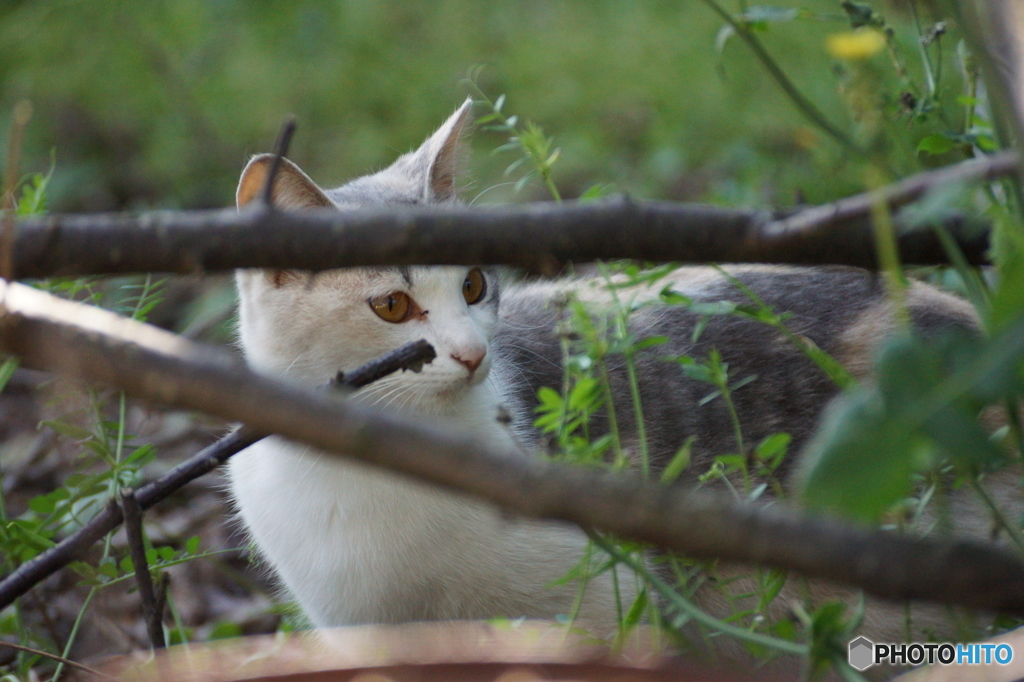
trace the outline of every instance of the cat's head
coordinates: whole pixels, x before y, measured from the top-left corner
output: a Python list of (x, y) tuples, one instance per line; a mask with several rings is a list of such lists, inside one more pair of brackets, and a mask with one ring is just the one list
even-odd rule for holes
[[(351, 370), (407, 343), (423, 338), (433, 345), (438, 357), (418, 374), (400, 371), (363, 390), (366, 400), (433, 411), (455, 402), (468, 388), (485, 380), (491, 367), (490, 339), (497, 320), (498, 284), (495, 273), (487, 268), (414, 266), (339, 269), (317, 273), (294, 271), (240, 270), (236, 277), (240, 300), (240, 338), (248, 360), (256, 369), (308, 384), (320, 384), (339, 372)], [(284, 209), (313, 208), (346, 209), (393, 204), (435, 204), (455, 201), (454, 171), (460, 136), (470, 116), (468, 100), (418, 149), (402, 156), (389, 167), (329, 191), (320, 188), (294, 164), (284, 159), (273, 188), (273, 205)], [(260, 196), (272, 155), (254, 156), (243, 172), (236, 197), (239, 209)]]

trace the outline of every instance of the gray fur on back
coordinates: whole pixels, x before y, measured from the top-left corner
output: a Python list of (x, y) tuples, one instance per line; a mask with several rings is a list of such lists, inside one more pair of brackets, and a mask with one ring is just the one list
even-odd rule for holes
[[(752, 376), (758, 377), (732, 393), (747, 446), (783, 430), (792, 436), (791, 452), (796, 452), (811, 434), (824, 407), (839, 391), (833, 381), (786, 337), (765, 324), (732, 315), (713, 316), (695, 343), (690, 339), (700, 317), (682, 306), (657, 305), (643, 308), (633, 315), (631, 328), (637, 339), (665, 335), (671, 341), (639, 352), (637, 369), (652, 465), (657, 469), (665, 465), (689, 436), (695, 436), (692, 473), (704, 472), (714, 456), (737, 451), (730, 415), (721, 397), (699, 404), (714, 388), (710, 385), (687, 378), (677, 364), (661, 358), (686, 354), (703, 361), (713, 347), (718, 349), (733, 382)], [(856, 268), (767, 268), (736, 272), (738, 278), (778, 313), (790, 313), (786, 325), (844, 363), (852, 360), (846, 341), (855, 326), (885, 313), (883, 285), (877, 275)], [(520, 371), (509, 373), (515, 381), (514, 394), (530, 411), (517, 417), (529, 421), (539, 387), (560, 388), (563, 380), (560, 343), (553, 331), (561, 312), (529, 287), (509, 291), (503, 299), (500, 324), (493, 346), (497, 355)], [(975, 329), (976, 322), (966, 309), (911, 300), (910, 311), (916, 332), (932, 336), (956, 325)], [(609, 365), (617, 415), (625, 445), (635, 444), (635, 421), (622, 355), (610, 357)], [(705, 301), (727, 300), (748, 304), (746, 296), (723, 277), (693, 297)], [(592, 423), (592, 433), (607, 432), (607, 419), (601, 412)], [(788, 473), (792, 456), (779, 473)]]

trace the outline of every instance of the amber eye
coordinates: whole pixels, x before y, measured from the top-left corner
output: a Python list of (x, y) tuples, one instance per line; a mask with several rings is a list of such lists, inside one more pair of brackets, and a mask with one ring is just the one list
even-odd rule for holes
[(474, 268), (468, 272), (463, 284), (463, 294), (466, 301), (469, 305), (476, 304), (482, 300), (486, 292), (486, 281), (484, 276), (479, 268)]
[(396, 291), (385, 295), (374, 298), (369, 301), (370, 306), (377, 315), (386, 321), (394, 323), (404, 322), (408, 318), (412, 308), (410, 297), (404, 292)]

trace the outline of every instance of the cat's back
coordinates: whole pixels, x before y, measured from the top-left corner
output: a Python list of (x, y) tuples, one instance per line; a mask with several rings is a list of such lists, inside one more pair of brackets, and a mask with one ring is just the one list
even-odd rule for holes
[[(623, 306), (646, 302), (630, 316), (630, 332), (636, 340), (666, 335), (670, 340), (636, 353), (636, 369), (649, 446), (654, 463), (665, 463), (688, 437), (695, 436), (695, 462), (736, 450), (732, 421), (723, 399), (707, 399), (715, 387), (687, 377), (675, 357), (685, 356), (704, 363), (714, 348), (728, 368), (731, 383), (741, 383), (732, 396), (747, 442), (755, 442), (781, 430), (791, 434), (793, 451), (812, 433), (822, 409), (839, 390), (834, 381), (799, 349), (793, 338), (763, 322), (728, 310), (735, 304), (750, 311), (760, 308), (780, 316), (792, 335), (808, 339), (840, 362), (855, 377), (868, 378), (878, 344), (894, 329), (894, 317), (880, 275), (848, 267), (733, 266), (722, 271), (711, 267), (682, 267), (655, 283), (616, 290)], [(609, 310), (611, 298), (604, 278), (532, 283), (507, 288), (502, 301), (501, 320), (494, 343), (496, 354), (512, 367), (513, 393), (524, 405), (535, 406), (537, 391), (544, 386), (561, 389), (563, 382), (563, 352), (584, 353), (587, 349), (569, 322), (568, 299), (585, 301), (591, 311)], [(936, 336), (954, 327), (978, 329), (977, 317), (967, 302), (922, 283), (913, 283), (907, 291), (907, 303), (914, 330), (925, 336)], [(620, 429), (628, 439), (636, 430), (627, 372), (621, 353), (606, 357)], [(658, 294), (668, 288), (699, 305), (660, 303)], [(600, 413), (592, 424), (599, 433), (607, 429), (606, 418)], [(722, 302), (717, 315), (706, 303)]]

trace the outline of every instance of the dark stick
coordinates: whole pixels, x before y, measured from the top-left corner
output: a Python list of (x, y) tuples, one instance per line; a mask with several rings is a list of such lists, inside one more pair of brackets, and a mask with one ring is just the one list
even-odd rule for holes
[[(110, 502), (86, 524), (63, 540), (20, 566), (0, 581), (0, 611), (37, 584), (79, 557), (90, 547), (123, 522), (122, 512), (114, 500)], [(243, 426), (217, 441), (163, 475), (135, 491), (135, 497), (141, 510), (149, 509), (189, 482), (217, 468), (232, 456), (262, 439), (264, 435)], [(423, 339), (406, 345), (351, 372), (349, 377), (337, 383), (347, 388), (356, 389), (396, 371), (407, 369), (415, 371), (425, 363), (432, 361), (436, 355), (432, 346)]]
[(199, 410), (312, 445), (324, 451), (394, 471), (490, 502), (526, 516), (562, 520), (698, 557), (773, 566), (858, 587), (881, 597), (899, 600), (927, 600), (1024, 615), (1024, 560), (1016, 554), (982, 541), (907, 537), (772, 508), (741, 505), (724, 496), (661, 485), (629, 475), (608, 474), (530, 456), (510, 446), (500, 448), (467, 434), (442, 432), (422, 423), (341, 401), (255, 373), (226, 351), (200, 346), (153, 327), (58, 298), (23, 285), (0, 283), (0, 295), (6, 312), (0, 325), (0, 350), (20, 355), (26, 365), (54, 370), (88, 381), (119, 387), (128, 394), (163, 405)]
[(275, 147), (274, 158), (268, 172), (262, 192), (263, 205), (267, 208), (273, 208), (273, 185), (280, 168), (282, 159), (287, 155), (291, 140), (296, 128), (295, 116), (289, 115), (282, 124)]
[(437, 357), (434, 348), (424, 339), (407, 344), (376, 359), (346, 374), (340, 371), (331, 383), (352, 388), (356, 388), (364, 386), (392, 373), (398, 369), (410, 370), (416, 372), (421, 370), (423, 364), (429, 363)]
[(143, 512), (132, 488), (123, 488), (121, 492), (121, 505), (130, 556), (134, 567), (135, 577), (142, 604), (144, 617), (153, 650), (166, 647), (163, 629), (163, 612), (155, 591), (146, 556), (143, 533)]

